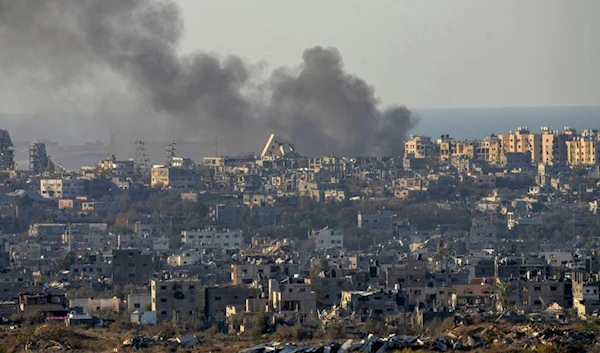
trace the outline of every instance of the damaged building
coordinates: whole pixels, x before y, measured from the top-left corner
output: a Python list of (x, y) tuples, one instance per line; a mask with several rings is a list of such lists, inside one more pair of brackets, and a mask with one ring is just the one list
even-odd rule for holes
[(0, 171), (11, 171), (15, 170), (14, 153), (14, 145), (11, 139), (9, 132), (6, 130), (0, 130)]
[(290, 155), (295, 152), (294, 146), (290, 143), (284, 139), (274, 134), (271, 134), (265, 145), (261, 154), (261, 158), (279, 158)]
[(29, 169), (32, 174), (37, 175), (41, 175), (46, 171), (49, 166), (49, 159), (46, 150), (45, 144), (37, 141), (31, 141), (29, 148)]

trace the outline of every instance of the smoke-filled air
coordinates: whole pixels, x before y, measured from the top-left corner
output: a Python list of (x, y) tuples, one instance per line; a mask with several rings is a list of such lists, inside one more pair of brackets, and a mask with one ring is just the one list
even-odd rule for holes
[[(140, 119), (166, 119), (176, 127), (180, 138), (218, 139), (228, 145), (231, 153), (246, 153), (257, 150), (268, 134), (273, 132), (293, 142), (300, 154), (387, 155), (400, 153), (408, 131), (418, 123), (418, 118), (402, 105), (382, 108), (373, 88), (363, 80), (345, 71), (341, 54), (334, 48), (315, 47), (304, 50), (300, 66), (293, 68), (277, 68), (267, 75), (262, 65), (248, 63), (238, 56), (221, 56), (206, 52), (178, 54), (184, 26), (180, 8), (171, 0), (0, 0), (0, 95), (15, 97), (19, 103), (19, 112), (74, 111), (90, 113), (93, 119), (78, 125), (78, 129), (97, 129), (114, 123), (125, 127), (134, 140)], [(138, 117), (115, 117), (114, 111), (135, 112)]]

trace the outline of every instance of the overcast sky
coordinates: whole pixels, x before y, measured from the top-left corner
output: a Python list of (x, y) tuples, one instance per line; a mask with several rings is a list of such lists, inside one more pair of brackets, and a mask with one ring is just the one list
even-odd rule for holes
[(321, 0), (285, 1), (277, 0), (237, 1), (175, 0), (182, 6), (186, 22), (184, 51), (204, 50), (225, 54), (238, 54), (252, 61), (266, 60), (271, 68), (278, 66), (293, 66), (299, 64), (303, 49), (317, 45), (336, 46), (344, 57), (347, 70), (358, 75), (373, 85), (384, 103), (402, 103), (412, 108), (598, 105), (600, 100), (600, 0), (459, 0), (455, 1), (403, 0), (373, 1)]

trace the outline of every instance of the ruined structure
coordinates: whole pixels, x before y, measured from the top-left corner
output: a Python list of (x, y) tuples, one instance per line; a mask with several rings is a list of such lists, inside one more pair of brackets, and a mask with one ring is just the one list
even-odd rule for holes
[(271, 134), (261, 154), (261, 157), (266, 158), (274, 158), (281, 157), (292, 154), (295, 150), (293, 145), (282, 138), (273, 134)]
[(0, 171), (10, 171), (15, 170), (14, 153), (14, 146), (11, 139), (9, 132), (6, 130), (0, 130)]
[(36, 141), (31, 141), (29, 149), (29, 169), (34, 175), (39, 175), (45, 172), (49, 165), (49, 161), (46, 150), (46, 147), (44, 143), (40, 143)]

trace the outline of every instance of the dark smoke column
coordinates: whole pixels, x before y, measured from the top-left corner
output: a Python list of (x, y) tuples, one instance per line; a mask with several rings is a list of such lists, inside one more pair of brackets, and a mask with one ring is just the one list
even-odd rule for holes
[(265, 114), (268, 124), (294, 142), (300, 152), (310, 155), (330, 154), (362, 156), (399, 154), (403, 147), (403, 143), (409, 130), (416, 126), (419, 119), (404, 107), (392, 107), (382, 111), (379, 102), (374, 93), (374, 89), (363, 80), (344, 71), (342, 57), (335, 48), (315, 47), (304, 51), (302, 64), (296, 72), (286, 69), (280, 69), (275, 71), (268, 82), (271, 94), (270, 104)]
[[(302, 64), (298, 69), (279, 68), (266, 80), (260, 80), (248, 64), (235, 55), (222, 58), (202, 52), (182, 56), (178, 50), (184, 26), (179, 7), (171, 0), (0, 0), (0, 74), (13, 80), (10, 87), (0, 86), (0, 95), (3, 89), (14, 89), (15, 80), (20, 91), (34, 93), (35, 100), (45, 100), (49, 109), (61, 110), (70, 105), (63, 101), (64, 95), (76, 97), (82, 83), (93, 92), (111, 92), (106, 77), (119, 79), (130, 90), (127, 111), (146, 112), (167, 117), (183, 127), (183, 138), (200, 136), (211, 142), (216, 134), (228, 153), (248, 153), (260, 147), (264, 138), (274, 132), (292, 141), (301, 153), (311, 155), (335, 154), (342, 155), (388, 155), (400, 151), (407, 132), (417, 121), (405, 107), (382, 109), (372, 87), (363, 80), (344, 71), (342, 58), (336, 49), (316, 47), (304, 51)], [(88, 109), (98, 119), (107, 119), (105, 115), (91, 102)], [(135, 134), (140, 121), (130, 123), (128, 128)], [(86, 124), (76, 121), (69, 121), (82, 129), (91, 129)], [(109, 95), (96, 99), (109, 102), (116, 97)]]

